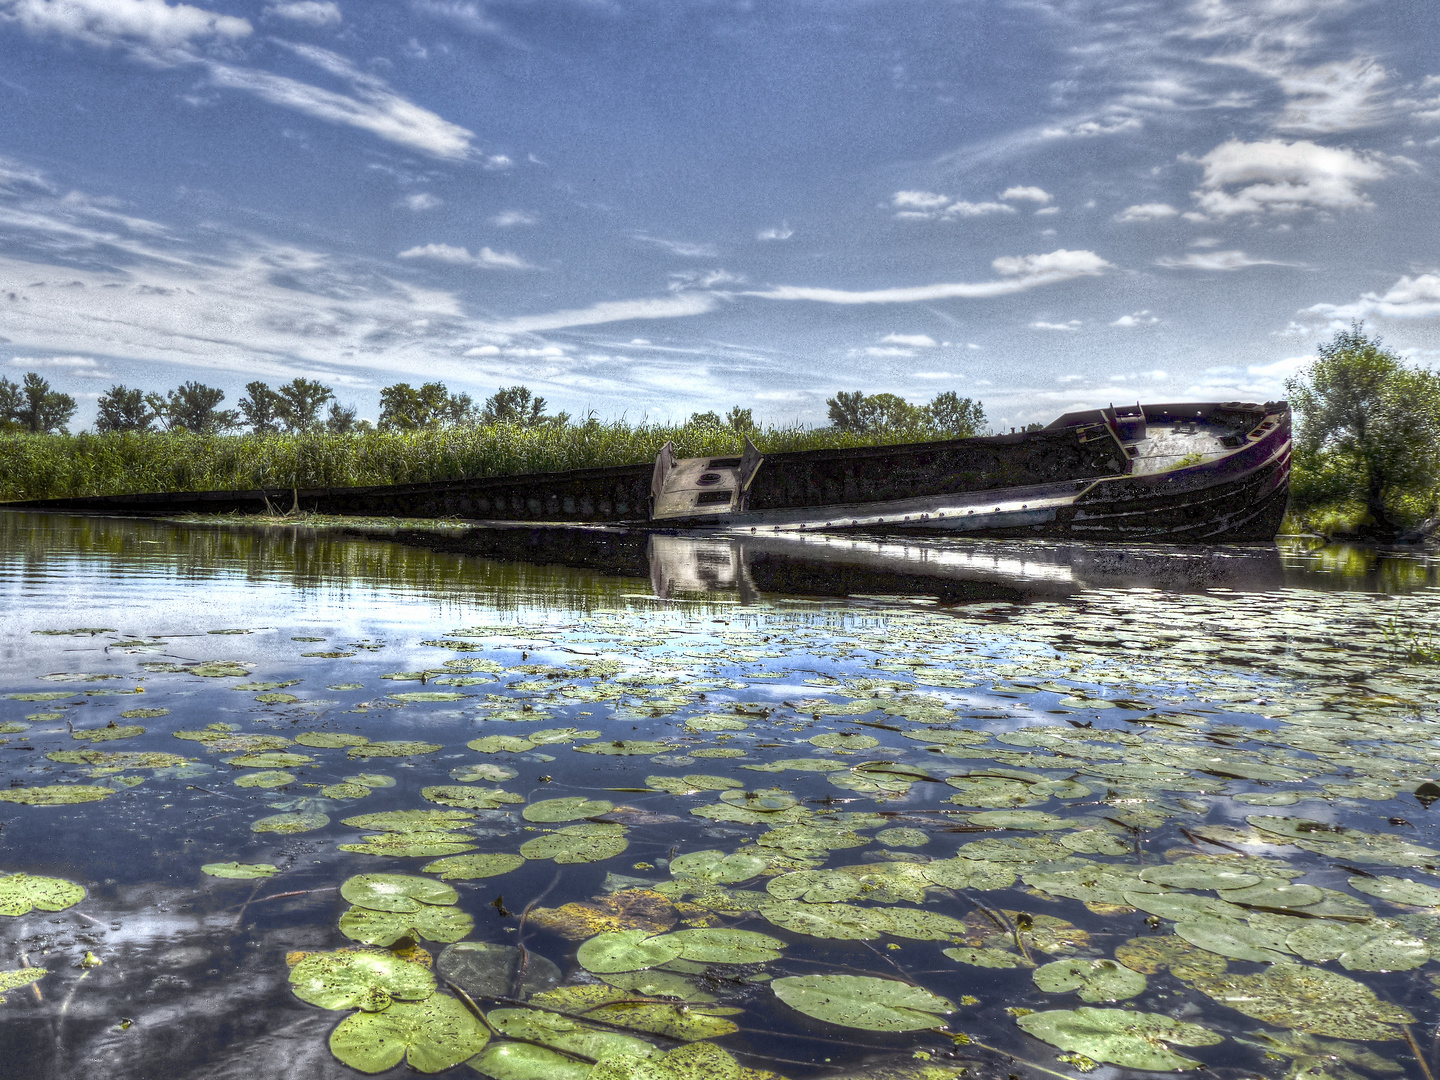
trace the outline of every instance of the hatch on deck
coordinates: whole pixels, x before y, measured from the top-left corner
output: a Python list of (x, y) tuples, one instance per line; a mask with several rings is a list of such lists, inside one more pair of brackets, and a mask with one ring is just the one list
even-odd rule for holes
[(672, 443), (668, 441), (657, 456), (651, 483), (651, 520), (660, 520), (724, 515), (743, 509), (750, 485), (764, 458), (747, 436), (741, 456), (678, 459)]

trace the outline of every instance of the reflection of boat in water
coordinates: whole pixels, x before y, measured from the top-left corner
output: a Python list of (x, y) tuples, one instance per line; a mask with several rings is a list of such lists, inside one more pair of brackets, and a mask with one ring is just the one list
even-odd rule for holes
[(653, 528), (725, 530), (748, 534), (829, 531), (940, 532), (983, 536), (1191, 542), (1270, 540), (1278, 531), (1288, 493), (1291, 415), (1284, 402), (1262, 405), (1223, 403), (1152, 405), (1069, 413), (1039, 431), (947, 441), (762, 455), (747, 441), (742, 456), (680, 459), (668, 444), (652, 464), (383, 487), (235, 492), (170, 493), (44, 500), (10, 506), (95, 513), (146, 514), (265, 512), (274, 504), (322, 513), (481, 520), (610, 523)]

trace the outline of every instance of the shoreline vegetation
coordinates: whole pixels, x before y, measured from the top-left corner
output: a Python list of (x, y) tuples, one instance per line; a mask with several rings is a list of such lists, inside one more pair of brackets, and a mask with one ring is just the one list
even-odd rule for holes
[[(766, 453), (898, 444), (984, 434), (987, 420), (980, 404), (947, 391), (921, 406), (889, 393), (841, 392), (827, 400), (829, 426), (758, 425), (748, 409), (693, 414), (682, 424), (630, 422), (547, 413), (545, 400), (522, 386), (502, 388), (480, 405), (438, 383), (384, 387), (378, 425), (360, 419), (322, 384), (298, 378), (277, 389), (252, 381), (234, 411), (220, 409), (224, 391), (191, 382), (162, 395), (116, 385), (101, 396), (95, 432), (67, 433), (76, 403), (32, 372), (19, 385), (0, 377), (0, 501), (162, 492), (379, 486), (632, 465), (653, 460), (668, 440), (681, 456), (732, 455), (748, 436)], [(1296, 417), (1290, 505), (1281, 531), (1293, 535), (1404, 544), (1426, 541), (1440, 529), (1440, 373), (1412, 366), (1355, 323), (1318, 347), (1316, 360), (1285, 384)]]

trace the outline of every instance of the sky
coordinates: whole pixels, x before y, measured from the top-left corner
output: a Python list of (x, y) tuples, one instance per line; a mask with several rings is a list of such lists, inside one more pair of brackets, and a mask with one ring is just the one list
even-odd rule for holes
[(741, 405), (763, 422), (825, 424), (827, 398), (842, 390), (893, 393), (920, 404), (947, 390), (980, 401), (996, 430), (1110, 402), (1275, 399), (1334, 331), (1358, 318), (1412, 363), (1440, 367), (1440, 29), (1419, 0), (373, 0), (0, 0), (0, 375), (37, 371), (81, 403), (74, 427), (93, 422), (96, 398), (114, 383), (161, 391), (192, 379), (223, 388), (232, 407), (250, 380), (319, 379), (373, 420), (381, 386), (439, 380), (479, 401), (502, 386), (525, 385), (571, 415), (656, 422)]

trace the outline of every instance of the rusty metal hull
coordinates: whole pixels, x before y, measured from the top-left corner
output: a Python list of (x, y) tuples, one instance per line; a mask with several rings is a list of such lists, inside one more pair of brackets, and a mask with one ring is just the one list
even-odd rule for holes
[[(991, 537), (1049, 537), (1089, 540), (1211, 542), (1273, 540), (1285, 511), (1290, 467), (1290, 414), (1286, 404), (1249, 405), (1205, 403), (1146, 406), (1130, 415), (1104, 411), (1070, 414), (1039, 432), (916, 444), (766, 455), (742, 511), (663, 522), (664, 529), (748, 534), (817, 531), (941, 532)], [(6, 504), (10, 507), (101, 514), (164, 516), (197, 513), (265, 513), (295, 509), (326, 514), (420, 518), (449, 517), (479, 521), (620, 524), (656, 529), (649, 519), (651, 464), (624, 467), (380, 487), (152, 494), (44, 500)], [(1172, 451), (1187, 445), (1185, 435), (1209, 449), (1196, 464)]]

